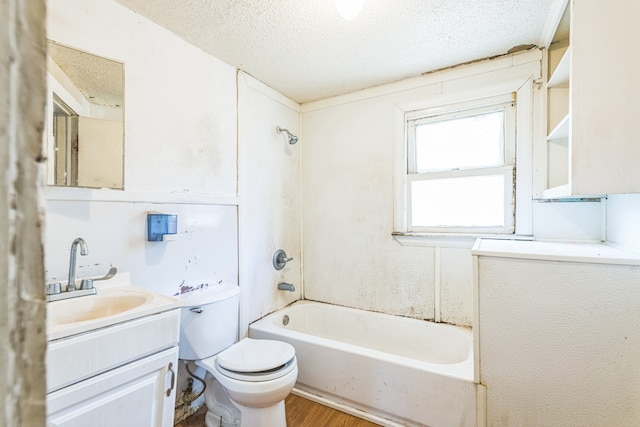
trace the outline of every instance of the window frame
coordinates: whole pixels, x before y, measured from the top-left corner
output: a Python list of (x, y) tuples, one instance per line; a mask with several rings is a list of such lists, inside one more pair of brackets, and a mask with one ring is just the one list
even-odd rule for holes
[[(405, 172), (406, 228), (409, 233), (479, 234), (501, 234), (506, 235), (515, 233), (516, 149), (517, 121), (516, 92), (472, 101), (405, 112), (406, 167)], [(503, 226), (425, 226), (413, 225), (412, 216), (412, 184), (417, 181), (478, 176), (500, 175), (504, 176), (504, 189), (503, 197), (504, 203)], [(441, 122), (448, 120), (475, 116), (497, 111), (504, 111), (502, 151), (502, 164), (498, 165), (467, 168), (456, 168), (443, 170), (422, 172), (417, 171), (415, 128), (421, 124)]]
[[(531, 239), (533, 235), (534, 197), (542, 186), (539, 172), (544, 165), (545, 149), (533, 141), (544, 139), (547, 131), (544, 127), (545, 103), (544, 93), (541, 89), (542, 75), (542, 53), (536, 50), (530, 53), (512, 56), (425, 75), (402, 86), (405, 91), (394, 98), (392, 105), (393, 127), (392, 131), (394, 166), (393, 190), (394, 198), (392, 236), (400, 245), (434, 247), (471, 248), (477, 238), (512, 239)], [(517, 92), (516, 172), (517, 176), (515, 211), (515, 231), (513, 235), (486, 233), (420, 233), (407, 231), (406, 202), (406, 148), (405, 113), (417, 110), (440, 107), (508, 93)]]

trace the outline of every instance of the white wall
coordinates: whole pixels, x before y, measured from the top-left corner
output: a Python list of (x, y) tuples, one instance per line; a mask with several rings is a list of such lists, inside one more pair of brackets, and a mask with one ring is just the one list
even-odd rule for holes
[[(236, 206), (237, 166), (235, 69), (181, 40), (171, 33), (113, 1), (89, 0), (48, 0), (47, 38), (60, 43), (125, 63), (125, 191), (48, 188), (48, 197), (46, 238), (45, 242), (47, 279), (66, 279), (70, 243), (76, 237), (84, 237), (90, 247), (90, 256), (78, 257), (79, 275), (103, 275), (111, 264), (123, 271), (130, 271), (134, 284), (171, 295), (183, 281), (189, 286), (221, 280), (237, 282), (237, 220)], [(150, 211), (178, 214), (178, 234), (172, 242), (146, 242), (146, 213)]]
[(393, 106), (396, 96), (389, 96), (335, 104), (328, 107), (303, 111), (302, 122), (304, 131), (302, 199), (303, 207), (304, 267), (305, 298), (358, 308), (430, 319), (434, 319), (434, 300), (435, 250), (431, 247), (416, 247), (402, 246), (392, 238), (394, 184)]
[(623, 195), (609, 195), (607, 202), (607, 240), (615, 244), (621, 245), (634, 250), (640, 250), (640, 194), (625, 194)]
[(139, 192), (205, 194), (229, 197), (236, 196), (236, 102), (235, 69), (208, 55), (146, 19), (139, 16), (112, 0), (48, 0), (47, 37), (59, 43), (124, 63), (125, 79), (125, 190)]
[(606, 236), (605, 228), (606, 214), (604, 206), (600, 201), (562, 202), (548, 202), (538, 201), (533, 204), (533, 234), (537, 240), (553, 241), (598, 242), (605, 240)]
[[(370, 89), (344, 96), (303, 105), (302, 123), (304, 138), (302, 166), (302, 183), (305, 298), (377, 311), (471, 326), (473, 310), (471, 256), (472, 239), (462, 240), (433, 239), (429, 242), (403, 239), (406, 245), (401, 245), (390, 235), (394, 230), (394, 200), (396, 180), (394, 166), (397, 145), (402, 146), (402, 131), (394, 121), (398, 110), (406, 111), (486, 96), (488, 84), (502, 87), (508, 79), (523, 83), (529, 77), (540, 78), (539, 51), (478, 63)], [(544, 239), (566, 239), (578, 241), (600, 241), (602, 229), (600, 203), (534, 203), (534, 207), (518, 206), (521, 233)], [(518, 185), (526, 185), (536, 169), (531, 146), (521, 146), (519, 154), (526, 152), (526, 162), (519, 165)], [(533, 105), (525, 109), (535, 118), (539, 118), (538, 95), (534, 94)], [(537, 128), (543, 124), (535, 122), (528, 125)]]
[[(300, 150), (303, 140), (292, 146), (275, 129), (279, 125), (300, 136), (299, 106), (246, 74), (240, 72), (236, 82), (236, 70), (183, 41), (164, 29), (130, 11), (114, 1), (49, 0), (48, 35), (51, 40), (125, 63), (125, 191), (48, 188), (46, 262), (47, 280), (66, 280), (70, 246), (74, 237), (84, 237), (91, 252), (87, 257), (78, 256), (78, 277), (103, 275), (111, 265), (131, 273), (134, 284), (166, 294), (174, 294), (180, 285), (195, 286), (220, 280), (239, 282), (243, 292), (241, 334), (245, 334), (248, 323), (301, 297), (302, 292), (299, 184)], [(165, 242), (146, 242), (146, 212), (178, 213), (178, 235)], [(273, 252), (282, 247), (294, 260), (278, 273), (272, 266)], [(276, 291), (278, 281), (293, 282), (297, 292)]]
[[(239, 190), (240, 204), (239, 208), (240, 240), (240, 278), (243, 288), (242, 300), (241, 333), (246, 333), (247, 324), (300, 298), (302, 289), (301, 271), (300, 204), (300, 153), (306, 141), (301, 137), (296, 145), (290, 145), (284, 135), (276, 132), (277, 126), (283, 127), (300, 137), (299, 118), (299, 105), (284, 97), (245, 73), (239, 72), (238, 77), (238, 112)], [(288, 256), (295, 258), (279, 271), (275, 270), (272, 263), (273, 254), (278, 249), (284, 249)], [(296, 288), (295, 292), (277, 290), (278, 281), (292, 283)]]
[[(168, 295), (176, 294), (182, 286), (199, 286), (221, 281), (238, 283), (237, 115), (236, 70), (178, 38), (173, 34), (111, 0), (48, 0), (48, 38), (60, 43), (124, 63), (125, 83), (124, 134), (125, 166), (124, 191), (48, 188), (45, 246), (47, 280), (66, 280), (71, 242), (76, 237), (84, 237), (89, 247), (89, 256), (78, 256), (78, 277), (104, 275), (111, 265), (130, 273), (133, 284)], [(146, 215), (149, 211), (178, 214), (178, 234), (163, 242), (148, 242), (146, 236)], [(178, 390), (186, 389), (186, 376), (182, 364), (179, 368)], [(196, 408), (182, 409), (176, 416), (183, 417)]]
[[(49, 201), (47, 205), (45, 239), (47, 252), (46, 256), (47, 278), (48, 282), (68, 280), (69, 250), (72, 241), (77, 237), (84, 237), (89, 249), (88, 256), (77, 255), (77, 277), (95, 277), (104, 275), (112, 265), (122, 272), (130, 272), (133, 284), (167, 295), (179, 294), (181, 286), (198, 286), (216, 283), (221, 280), (228, 283), (237, 283), (237, 207), (219, 205), (130, 203), (91, 201)], [(147, 242), (147, 212), (157, 212), (178, 214), (178, 235), (165, 237), (170, 241)]]
[[(640, 267), (636, 266), (547, 261), (480, 256), (478, 261), (479, 291), (479, 338), (480, 379), (487, 389), (487, 425), (492, 427), (533, 426), (636, 426), (640, 417), (640, 369), (637, 364), (640, 353), (640, 317), (638, 313)], [(565, 256), (571, 253), (571, 245), (567, 245)]]

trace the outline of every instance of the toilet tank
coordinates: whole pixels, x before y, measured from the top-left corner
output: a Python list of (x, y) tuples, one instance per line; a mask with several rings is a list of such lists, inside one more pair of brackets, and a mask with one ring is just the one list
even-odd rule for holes
[(181, 310), (181, 328), (179, 348), (179, 358), (185, 360), (200, 360), (216, 354), (237, 342), (239, 322), (239, 310), (240, 288), (234, 284), (225, 284), (221, 283), (179, 295)]

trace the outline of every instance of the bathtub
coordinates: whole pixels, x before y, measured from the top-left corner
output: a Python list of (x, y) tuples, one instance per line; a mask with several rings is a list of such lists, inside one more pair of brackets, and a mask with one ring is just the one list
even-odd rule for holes
[(474, 381), (472, 333), (465, 328), (308, 301), (299, 301), (251, 324), (249, 328), (249, 336), (254, 338), (275, 339), (290, 343), (295, 347), (299, 370), (295, 393), (387, 426), (472, 427), (477, 425), (476, 407), (477, 393)]

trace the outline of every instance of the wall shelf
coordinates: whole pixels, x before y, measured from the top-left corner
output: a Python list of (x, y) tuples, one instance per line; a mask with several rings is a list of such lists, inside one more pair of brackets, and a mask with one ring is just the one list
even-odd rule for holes
[(562, 185), (544, 190), (543, 195), (543, 199), (560, 199), (566, 197), (570, 195), (570, 186), (567, 184)]
[(570, 117), (568, 113), (553, 130), (547, 135), (547, 140), (551, 141), (552, 140), (565, 139), (569, 137), (570, 121)]
[(571, 52), (572, 50), (570, 45), (564, 53), (560, 61), (556, 67), (548, 81), (547, 87), (549, 88), (562, 87), (569, 88), (570, 72)]
[(547, 58), (546, 107), (546, 138), (545, 183), (536, 192), (540, 198), (572, 198), (593, 195), (640, 193), (640, 147), (637, 143), (637, 136), (640, 132), (640, 122), (637, 115), (637, 100), (640, 96), (640, 86), (633, 83), (637, 80), (637, 54), (634, 44), (628, 36), (637, 27), (633, 17), (640, 13), (640, 3), (615, 0), (604, 6), (597, 0), (568, 0), (559, 25), (548, 44)]

